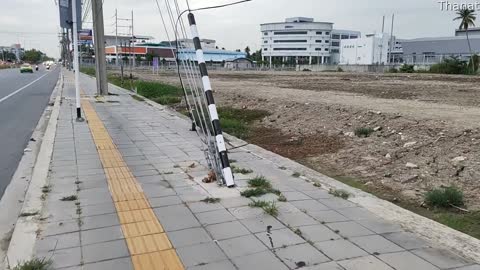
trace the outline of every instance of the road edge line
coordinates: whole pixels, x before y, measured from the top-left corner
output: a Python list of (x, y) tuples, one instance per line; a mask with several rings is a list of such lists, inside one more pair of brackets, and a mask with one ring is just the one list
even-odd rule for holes
[[(43, 202), (41, 199), (42, 191), (42, 187), (46, 184), (51, 160), (56, 132), (63, 89), (63, 71), (61, 70), (57, 84), (54, 90), (56, 95), (53, 108), (42, 141), (34, 166), (30, 183), (27, 189), (24, 202), (20, 213), (40, 213), (43, 207)], [(37, 236), (37, 230), (40, 228), (39, 221), (36, 216), (20, 216), (17, 220), (11, 240), (5, 257), (4, 264), (8, 269), (14, 267), (18, 264), (32, 259), (34, 254), (34, 247)]]

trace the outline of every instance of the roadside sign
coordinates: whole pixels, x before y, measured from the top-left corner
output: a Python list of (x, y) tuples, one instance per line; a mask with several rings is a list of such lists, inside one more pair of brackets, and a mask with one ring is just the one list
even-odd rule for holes
[[(73, 19), (72, 10), (72, 2), (73, 0), (60, 0), (59, 3), (60, 24), (61, 28), (66, 28), (70, 29), (72, 26)], [(76, 1), (77, 1), (77, 21), (78, 29), (82, 29), (82, 23), (81, 0), (74, 0)]]

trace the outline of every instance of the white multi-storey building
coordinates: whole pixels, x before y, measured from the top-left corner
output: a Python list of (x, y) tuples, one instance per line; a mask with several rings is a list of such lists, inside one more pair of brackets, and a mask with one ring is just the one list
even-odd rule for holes
[(314, 18), (297, 17), (292, 18), (287, 18), (285, 22), (277, 23), (267, 23), (261, 25), (262, 39), (262, 52), (263, 60), (271, 64), (281, 63), (300, 64), (333, 64), (337, 63), (339, 58), (340, 42), (341, 39), (352, 39), (360, 37), (360, 32), (356, 31), (340, 30), (333, 29), (333, 23), (327, 22), (314, 22)]
[(340, 64), (345, 65), (364, 65), (383, 64), (387, 64), (388, 58), (389, 48), (389, 42), (390, 36), (386, 34), (372, 34), (365, 37), (351, 40), (342, 40), (340, 43), (341, 48), (340, 49)]

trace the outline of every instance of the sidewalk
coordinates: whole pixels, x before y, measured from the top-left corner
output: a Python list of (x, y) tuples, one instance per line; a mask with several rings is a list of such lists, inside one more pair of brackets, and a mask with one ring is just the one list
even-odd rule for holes
[[(479, 270), (480, 266), (445, 250), (441, 250), (394, 224), (389, 223), (350, 201), (335, 197), (304, 179), (293, 177), (290, 168), (281, 168), (273, 162), (243, 148), (230, 150), (230, 158), (236, 160), (235, 166), (254, 170), (248, 175), (236, 174), (237, 189), (218, 188), (215, 184), (205, 184), (200, 181), (208, 174), (197, 134), (189, 131), (190, 123), (167, 110), (161, 110), (144, 102), (136, 101), (126, 92), (111, 88), (117, 96), (109, 96), (99, 103), (95, 98), (95, 80), (82, 75), (82, 87), (85, 94), (82, 105), (87, 122), (75, 122), (73, 74), (65, 71), (65, 84), (49, 178), (49, 189), (45, 191), (45, 206), (42, 215), (42, 225), (35, 248), (37, 258), (52, 258), (54, 269), (123, 270), (165, 269), (252, 270), (257, 269), (374, 270), (380, 269), (419, 270), (442, 269)], [(240, 191), (247, 186), (247, 180), (262, 174), (287, 198), (286, 202), (278, 201), (278, 195), (266, 194), (257, 200), (275, 201), (278, 210), (277, 218), (265, 213), (263, 209), (250, 207), (251, 200), (240, 196)], [(203, 201), (206, 197), (221, 198), (219, 202), (208, 203)]]

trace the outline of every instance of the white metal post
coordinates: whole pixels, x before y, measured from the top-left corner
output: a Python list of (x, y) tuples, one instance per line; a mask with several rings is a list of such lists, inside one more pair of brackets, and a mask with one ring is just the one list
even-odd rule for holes
[(72, 10), (73, 20), (73, 34), (72, 32), (73, 38), (74, 60), (74, 67), (75, 83), (76, 103), (77, 117), (77, 121), (79, 121), (83, 120), (81, 116), (80, 90), (80, 85), (79, 78), (80, 74), (79, 65), (78, 40), (78, 33), (77, 10), (77, 2), (78, 1), (74, 0), (72, 2), (72, 6), (73, 12)]

